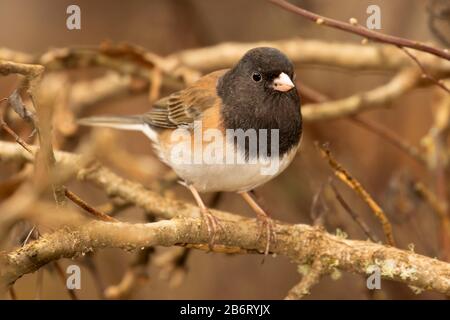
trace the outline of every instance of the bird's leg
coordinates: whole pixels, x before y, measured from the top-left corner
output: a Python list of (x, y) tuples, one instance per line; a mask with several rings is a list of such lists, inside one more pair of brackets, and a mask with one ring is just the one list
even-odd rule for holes
[(253, 209), (257, 216), (257, 218), (262, 224), (264, 229), (260, 231), (265, 231), (266, 235), (266, 245), (264, 255), (268, 255), (271, 241), (276, 241), (275, 236), (273, 220), (270, 217), (261, 207), (256, 201), (252, 195), (248, 192), (241, 192), (240, 194), (249, 205)]
[(214, 249), (213, 248), (215, 238), (218, 227), (220, 227), (219, 223), (217, 218), (211, 214), (209, 210), (204, 203), (200, 195), (193, 185), (188, 184), (184, 183), (183, 185), (185, 185), (191, 192), (194, 197), (195, 200), (201, 211), (202, 216), (207, 226), (208, 230), (208, 234), (210, 238), (209, 245), (210, 250)]

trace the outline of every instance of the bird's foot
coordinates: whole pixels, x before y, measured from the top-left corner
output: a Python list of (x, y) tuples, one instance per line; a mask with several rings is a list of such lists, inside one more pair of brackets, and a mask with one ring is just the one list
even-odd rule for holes
[(219, 221), (215, 216), (211, 214), (209, 210), (206, 208), (201, 208), (201, 211), (203, 219), (207, 227), (209, 239), (208, 246), (209, 246), (209, 250), (212, 251), (216, 236), (217, 230), (221, 228)]
[(274, 222), (269, 216), (265, 215), (259, 215), (258, 214), (257, 219), (261, 225), (260, 229), (259, 238), (260, 239), (264, 236), (266, 240), (266, 244), (264, 252), (264, 256), (268, 256), (270, 249), (271, 242), (272, 243), (276, 242), (276, 236)]

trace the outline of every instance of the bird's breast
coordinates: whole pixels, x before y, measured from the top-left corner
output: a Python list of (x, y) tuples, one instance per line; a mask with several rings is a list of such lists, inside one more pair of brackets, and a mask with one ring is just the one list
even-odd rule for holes
[(178, 142), (170, 144), (170, 147), (164, 146), (165, 147), (157, 146), (161, 158), (183, 179), (188, 183), (192, 184), (199, 192), (214, 192), (218, 191), (233, 192), (240, 192), (250, 190), (272, 179), (278, 175), (287, 167), (294, 157), (298, 146), (292, 148), (289, 152), (282, 155), (272, 151), (270, 155), (263, 155), (249, 158), (236, 144), (232, 143), (225, 137), (221, 139), (218, 135), (207, 141), (198, 140), (186, 131), (185, 136), (181, 134), (178, 138)]

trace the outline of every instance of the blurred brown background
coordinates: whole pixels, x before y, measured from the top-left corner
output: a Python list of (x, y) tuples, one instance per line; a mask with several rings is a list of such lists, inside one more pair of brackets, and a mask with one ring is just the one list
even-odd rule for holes
[[(323, 28), (261, 0), (212, 0), (106, 1), (0, 0), (0, 46), (35, 54), (44, 52), (53, 47), (97, 45), (106, 40), (132, 43), (164, 56), (181, 49), (207, 46), (227, 41), (251, 41), (284, 39), (296, 36), (332, 41), (361, 42), (359, 37), (328, 28)], [(393, 223), (399, 247), (406, 248), (413, 242), (416, 252), (431, 256), (438, 256), (437, 219), (426, 205), (413, 199), (400, 207), (396, 202), (397, 196), (407, 185), (404, 181), (410, 177), (432, 183), (432, 178), (413, 161), (376, 135), (344, 119), (307, 124), (304, 129), (303, 146), (294, 163), (281, 176), (260, 188), (259, 192), (275, 218), (292, 223), (311, 223), (310, 212), (312, 197), (332, 173), (313, 146), (313, 141), (330, 142), (330, 147), (337, 159), (353, 173), (388, 213)], [(167, 282), (158, 278), (159, 269), (150, 264), (150, 281), (131, 298), (158, 299), (281, 299), (300, 278), (295, 265), (283, 258), (269, 258), (261, 265), (261, 256), (228, 256), (194, 251), (189, 257), (187, 279), (177, 288), (169, 288)], [(426, 8), (430, 1), (422, 0), (371, 1), (351, 0), (306, 0), (292, 2), (318, 13), (344, 21), (353, 16), (363, 23), (367, 18), (366, 9), (370, 4), (380, 5), (382, 15), (382, 32), (423, 41), (431, 41), (440, 44), (427, 25), (428, 14)], [(364, 118), (374, 120), (394, 130), (415, 146), (431, 125), (432, 105), (436, 98), (435, 90), (417, 89), (384, 109), (363, 114)], [(297, 77), (332, 98), (344, 97), (358, 91), (370, 89), (387, 81), (392, 74), (377, 72), (349, 72), (328, 68), (297, 65)], [(327, 277), (313, 288), (310, 298), (329, 299), (366, 299), (374, 296), (365, 289), (365, 279), (359, 276), (344, 274), (337, 282)], [(119, 282), (133, 254), (115, 250), (105, 250), (97, 253), (94, 259), (99, 268), (102, 281), (107, 285)], [(85, 111), (85, 115), (107, 113), (131, 114), (148, 110), (150, 106), (144, 94), (105, 102)], [(365, 239), (364, 235), (347, 215), (335, 205), (330, 205), (330, 210), (325, 214), (327, 231), (334, 233), (338, 227), (354, 239)], [(115, 134), (117, 144), (133, 155), (154, 156), (149, 143), (140, 133), (122, 132)], [(361, 201), (342, 184), (337, 185), (354, 210), (361, 215), (380, 239), (384, 239), (379, 223)], [(429, 293), (415, 295), (404, 285), (382, 282), (382, 293), (375, 293), (379, 298), (441, 298), (440, 295)], [(60, 281), (46, 270), (44, 278), (43, 299), (68, 299), (67, 295)], [(221, 209), (249, 216), (254, 215), (238, 196), (227, 193), (218, 204)], [(100, 205), (107, 200), (103, 193), (91, 186), (75, 184), (70, 187), (91, 204)], [(68, 31), (65, 26), (66, 9), (71, 3), (81, 6), (82, 30)], [(19, 298), (34, 298), (36, 275), (31, 274), (18, 281), (15, 287)], [(81, 298), (94, 299), (98, 297), (90, 275), (83, 267)], [(17, 84), (13, 77), (2, 77), (0, 81), (0, 97), (8, 96)], [(119, 217), (132, 221), (142, 221), (142, 212), (137, 209), (129, 209)], [(118, 173), (150, 186), (154, 175), (137, 177), (117, 168)], [(189, 194), (181, 187), (173, 187), (175, 197), (192, 201)], [(449, 26), (444, 23), (440, 28), (444, 34), (449, 34)], [(114, 168), (106, 154), (100, 160)], [(2, 176), (6, 178), (8, 168), (3, 168)], [(75, 145), (68, 144), (65, 148), (72, 151)], [(82, 133), (87, 138), (90, 131), (83, 129)], [(78, 261), (63, 261), (64, 266)]]

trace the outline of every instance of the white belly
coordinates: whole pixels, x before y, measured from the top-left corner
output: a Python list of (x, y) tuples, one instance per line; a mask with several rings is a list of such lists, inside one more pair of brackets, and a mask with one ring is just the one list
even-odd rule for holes
[[(237, 150), (227, 142), (216, 144), (212, 144), (211, 153), (218, 154), (217, 161), (213, 163), (209, 160), (205, 159), (205, 145), (200, 148), (190, 148), (196, 144), (190, 145), (182, 150), (188, 149), (190, 154), (189, 161), (180, 161), (173, 156), (173, 149), (166, 148), (160, 148), (160, 142), (157, 137), (150, 128), (146, 126), (142, 131), (153, 141), (153, 145), (160, 158), (175, 171), (177, 175), (187, 183), (192, 185), (200, 192), (242, 192), (251, 190), (267, 182), (275, 177), (285, 170), (292, 161), (297, 152), (299, 145), (293, 148), (287, 153), (280, 157), (274, 155), (261, 161), (257, 160), (252, 163), (246, 162), (228, 161), (227, 155), (230, 155), (230, 149)], [(189, 132), (185, 132), (182, 136), (180, 141), (191, 143), (191, 136)]]
[(229, 192), (242, 192), (251, 190), (263, 184), (272, 179), (286, 169), (293, 159), (298, 148), (294, 148), (282, 157), (272, 157), (269, 162), (255, 161), (257, 163), (251, 163), (247, 162), (243, 164), (237, 163), (226, 163), (225, 160), (219, 163), (209, 164), (204, 162), (198, 163), (179, 163), (179, 161), (171, 161), (170, 156), (160, 154), (161, 157), (177, 174), (181, 178), (186, 182), (193, 185), (199, 192), (216, 192), (220, 191)]

